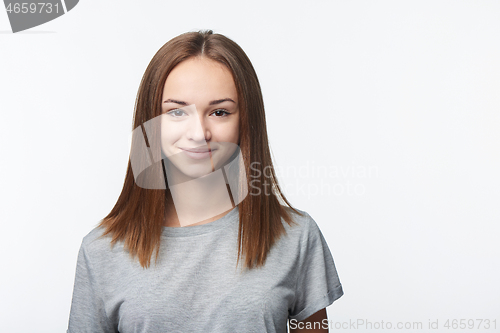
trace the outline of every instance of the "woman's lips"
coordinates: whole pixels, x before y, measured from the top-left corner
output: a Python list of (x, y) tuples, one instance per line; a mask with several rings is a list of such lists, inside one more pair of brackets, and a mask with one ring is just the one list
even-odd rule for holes
[(196, 159), (202, 159), (209, 158), (215, 149), (207, 150), (209, 149), (197, 150), (199, 151), (183, 149), (181, 148), (186, 155), (191, 158)]

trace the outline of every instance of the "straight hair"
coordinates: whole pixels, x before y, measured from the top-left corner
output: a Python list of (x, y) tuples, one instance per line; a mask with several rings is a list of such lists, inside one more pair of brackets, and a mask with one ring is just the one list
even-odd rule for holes
[[(192, 57), (204, 57), (219, 62), (228, 68), (232, 74), (237, 91), (240, 114), (240, 149), (244, 164), (247, 185), (252, 179), (252, 189), (259, 188), (258, 195), (248, 195), (239, 203), (238, 256), (237, 266), (241, 258), (245, 268), (250, 269), (263, 266), (270, 250), (275, 243), (286, 231), (282, 223), (282, 219), (290, 225), (296, 224), (290, 214), (290, 209), (300, 216), (304, 215), (293, 208), (281, 191), (272, 163), (267, 134), (263, 98), (257, 75), (249, 59), (240, 46), (226, 36), (213, 33), (211, 29), (182, 34), (170, 40), (159, 49), (150, 62), (141, 80), (136, 100), (133, 121), (133, 129), (162, 114), (161, 103), (163, 88), (167, 77), (176, 65)], [(140, 187), (136, 183), (129, 159), (122, 191), (115, 205), (109, 214), (101, 220), (98, 226), (105, 229), (101, 237), (112, 235), (111, 246), (119, 241), (123, 242), (133, 260), (136, 256), (143, 268), (149, 268), (153, 251), (156, 251), (155, 264), (157, 262), (167, 206), (168, 184), (166, 189), (151, 189)], [(265, 192), (265, 185), (270, 185), (271, 193)], [(287, 207), (280, 202), (286, 203)]]

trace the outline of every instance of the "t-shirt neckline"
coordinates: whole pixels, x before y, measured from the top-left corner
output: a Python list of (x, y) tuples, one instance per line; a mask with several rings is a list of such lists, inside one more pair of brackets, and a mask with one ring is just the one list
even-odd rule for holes
[(212, 232), (218, 230), (227, 226), (236, 220), (238, 220), (239, 214), (239, 210), (237, 205), (232, 210), (222, 217), (218, 219), (211, 222), (199, 225), (192, 226), (178, 227), (171, 227), (163, 226), (162, 236), (167, 237), (179, 237), (192, 236), (204, 234)]

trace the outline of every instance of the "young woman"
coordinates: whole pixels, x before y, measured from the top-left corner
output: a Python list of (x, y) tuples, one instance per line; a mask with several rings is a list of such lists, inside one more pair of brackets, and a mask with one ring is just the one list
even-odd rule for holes
[[(272, 164), (267, 138), (263, 100), (257, 76), (247, 56), (235, 42), (210, 30), (185, 33), (169, 41), (156, 53), (146, 70), (139, 88), (135, 109), (131, 152), (123, 189), (115, 207), (83, 240), (78, 257), (68, 332), (286, 332), (288, 323), (292, 332), (327, 332), (326, 307), (344, 294), (329, 249), (315, 221), (305, 212), (292, 208), (280, 190)], [(155, 264), (150, 264), (155, 251)]]

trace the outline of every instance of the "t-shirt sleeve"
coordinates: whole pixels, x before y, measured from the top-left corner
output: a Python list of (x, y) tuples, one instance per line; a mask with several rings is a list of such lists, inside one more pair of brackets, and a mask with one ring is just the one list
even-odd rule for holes
[(86, 332), (91, 333), (116, 332), (111, 326), (105, 311), (104, 304), (102, 299), (98, 283), (95, 272), (92, 267), (92, 264), (85, 246), (85, 241), (82, 242), (78, 255), (75, 279), (67, 333), (81, 333)]
[(319, 228), (314, 220), (307, 213), (306, 221), (301, 239), (300, 252), (297, 269), (298, 275), (295, 290), (295, 298), (291, 308), (289, 310), (289, 318), (299, 321), (303, 320), (320, 310), (328, 306), (343, 295), (343, 291), (330, 250)]

